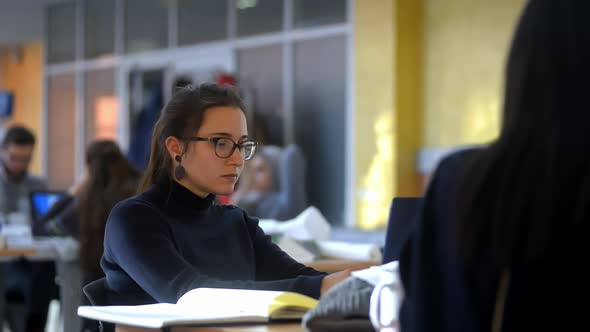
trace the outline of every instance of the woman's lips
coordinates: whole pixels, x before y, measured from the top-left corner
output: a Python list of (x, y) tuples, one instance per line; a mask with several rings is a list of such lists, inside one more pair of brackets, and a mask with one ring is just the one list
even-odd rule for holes
[(227, 175), (223, 175), (222, 178), (227, 179), (225, 180), (236, 181), (238, 177), (237, 174), (225, 174)]

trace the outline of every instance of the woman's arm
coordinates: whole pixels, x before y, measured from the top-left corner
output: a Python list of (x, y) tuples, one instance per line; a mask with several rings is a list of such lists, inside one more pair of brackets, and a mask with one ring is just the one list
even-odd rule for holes
[(350, 271), (344, 271), (338, 274), (334, 274), (332, 278), (325, 273), (317, 271), (298, 262), (292, 258), (275, 244), (272, 241), (270, 236), (265, 234), (263, 230), (258, 225), (258, 219), (249, 217), (245, 212), (244, 217), (251, 235), (254, 246), (256, 261), (256, 276), (257, 280), (271, 280), (295, 278), (299, 278), (303, 276), (326, 276), (320, 284), (302, 284), (298, 286), (302, 288), (295, 291), (303, 293), (313, 293), (315, 298), (322, 294), (340, 281), (350, 275)]

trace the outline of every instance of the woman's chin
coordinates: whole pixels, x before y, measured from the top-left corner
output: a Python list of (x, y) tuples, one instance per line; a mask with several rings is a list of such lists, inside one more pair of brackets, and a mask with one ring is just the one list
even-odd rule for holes
[(217, 187), (215, 192), (216, 194), (217, 195), (230, 195), (234, 193), (234, 185), (229, 186), (228, 185)]

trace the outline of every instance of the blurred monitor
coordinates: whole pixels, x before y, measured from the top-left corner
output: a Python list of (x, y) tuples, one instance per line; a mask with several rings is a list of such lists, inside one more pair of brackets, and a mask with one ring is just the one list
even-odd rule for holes
[(7, 91), (4, 91), (0, 90), (0, 119), (8, 118), (12, 116), (13, 110), (13, 94)]
[(36, 224), (50, 211), (54, 204), (61, 200), (66, 196), (66, 192), (62, 191), (32, 191), (30, 195), (31, 217), (34, 224)]

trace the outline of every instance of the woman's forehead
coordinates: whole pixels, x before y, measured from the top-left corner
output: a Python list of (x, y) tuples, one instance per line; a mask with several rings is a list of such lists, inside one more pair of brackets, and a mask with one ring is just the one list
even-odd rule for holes
[(208, 135), (224, 133), (230, 136), (240, 138), (248, 135), (246, 118), (244, 114), (239, 108), (231, 107), (214, 107), (205, 111), (201, 125), (198, 131), (199, 135)]

